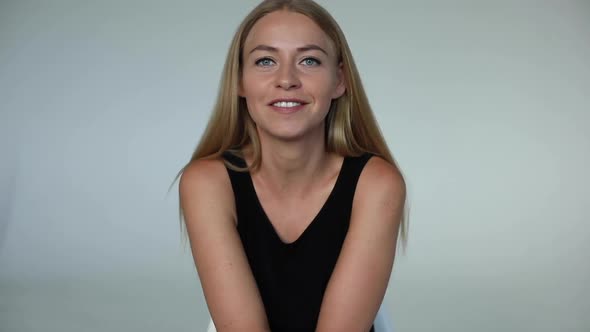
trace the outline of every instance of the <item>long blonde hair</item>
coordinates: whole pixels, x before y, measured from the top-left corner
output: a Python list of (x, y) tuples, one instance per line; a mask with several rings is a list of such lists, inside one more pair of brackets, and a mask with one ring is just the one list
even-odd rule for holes
[[(189, 161), (176, 176), (173, 185), (189, 164), (198, 159), (213, 159), (221, 157), (224, 152), (240, 154), (241, 148), (247, 145), (251, 147), (253, 162), (246, 170), (225, 162), (227, 166), (235, 170), (247, 171), (257, 169), (261, 162), (261, 148), (255, 125), (248, 112), (245, 99), (238, 95), (238, 88), (241, 75), (242, 55), (245, 40), (253, 26), (260, 18), (274, 11), (285, 10), (302, 14), (310, 18), (324, 31), (334, 44), (344, 75), (346, 90), (342, 96), (333, 101), (326, 119), (326, 150), (344, 156), (358, 156), (367, 152), (379, 156), (392, 164), (401, 172), (390, 151), (376, 122), (347, 42), (343, 33), (336, 21), (323, 7), (311, 0), (264, 0), (248, 14), (237, 29), (230, 46), (225, 63), (216, 103), (204, 133)], [(405, 203), (399, 233), (403, 249), (406, 249), (408, 228), (407, 207)], [(179, 206), (181, 232), (186, 231), (181, 206)]]

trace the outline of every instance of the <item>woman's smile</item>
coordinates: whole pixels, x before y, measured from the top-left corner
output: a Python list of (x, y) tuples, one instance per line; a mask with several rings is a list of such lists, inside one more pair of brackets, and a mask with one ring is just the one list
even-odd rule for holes
[(279, 113), (286, 114), (291, 114), (303, 110), (308, 103), (298, 99), (278, 99), (272, 101), (269, 105), (273, 110)]

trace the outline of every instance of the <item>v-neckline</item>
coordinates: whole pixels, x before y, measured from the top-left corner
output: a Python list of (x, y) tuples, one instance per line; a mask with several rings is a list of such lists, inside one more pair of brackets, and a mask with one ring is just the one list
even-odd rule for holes
[(288, 247), (292, 247), (300, 242), (317, 222), (320, 216), (324, 214), (327, 207), (334, 198), (333, 198), (338, 191), (341, 181), (342, 183), (343, 172), (349, 158), (345, 156), (342, 161), (338, 175), (334, 184), (327, 198), (317, 213), (311, 221), (305, 228), (301, 234), (292, 242), (285, 242), (280, 236), (264, 209), (256, 191), (250, 172), (247, 171), (248, 183), (253, 194), (257, 207), (264, 218), (263, 223), (268, 227), (274, 238), (284, 246)]

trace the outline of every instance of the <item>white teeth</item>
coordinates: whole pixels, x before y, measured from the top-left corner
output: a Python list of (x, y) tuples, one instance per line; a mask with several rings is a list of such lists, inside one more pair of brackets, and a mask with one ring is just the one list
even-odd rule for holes
[(300, 106), (301, 104), (302, 103), (294, 102), (277, 102), (273, 104), (273, 106), (286, 108)]

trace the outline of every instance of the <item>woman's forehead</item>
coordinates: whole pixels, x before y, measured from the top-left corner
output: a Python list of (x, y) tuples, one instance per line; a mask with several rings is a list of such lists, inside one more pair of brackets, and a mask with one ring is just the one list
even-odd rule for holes
[(332, 42), (322, 29), (310, 18), (302, 14), (283, 10), (267, 14), (256, 22), (249, 33), (245, 41), (244, 49), (247, 53), (260, 45), (264, 45), (273, 47), (277, 49), (283, 49), (287, 50), (300, 48), (309, 45), (316, 45), (325, 50), (329, 53), (334, 52)]

